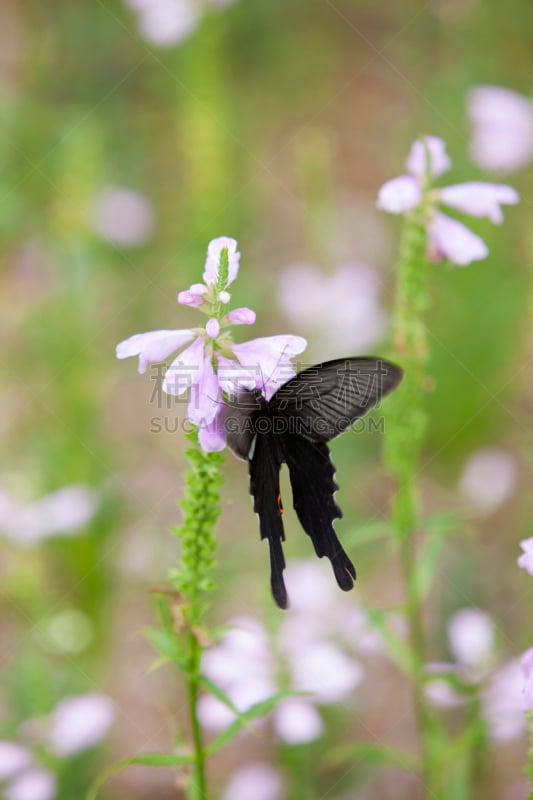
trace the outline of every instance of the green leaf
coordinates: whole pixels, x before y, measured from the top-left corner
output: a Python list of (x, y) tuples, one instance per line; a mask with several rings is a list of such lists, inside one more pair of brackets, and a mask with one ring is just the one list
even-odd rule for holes
[(389, 519), (382, 519), (376, 520), (362, 524), (356, 528), (342, 533), (342, 539), (344, 547), (349, 547), (377, 541), (393, 534), (393, 529)]
[(443, 534), (457, 533), (463, 531), (467, 526), (467, 521), (464, 515), (454, 512), (443, 512), (441, 513), (432, 515), (423, 519), (420, 524), (420, 528), (428, 532)]
[(273, 696), (250, 707), (246, 712), (242, 712), (236, 720), (231, 724), (205, 748), (206, 755), (210, 756), (216, 753), (238, 733), (253, 720), (264, 716), (272, 710), (277, 704), (281, 700), (289, 696), (294, 696), (294, 692), (281, 692)]
[(413, 677), (416, 675), (416, 660), (407, 643), (402, 639), (391, 629), (388, 618), (388, 612), (364, 605), (365, 611), (372, 626), (378, 630), (382, 637), (388, 653), (391, 657), (405, 673)]
[(414, 755), (406, 751), (378, 744), (359, 742), (345, 742), (330, 750), (326, 757), (326, 762), (335, 765), (350, 761), (359, 761), (374, 764), (392, 764), (401, 767), (410, 772), (420, 773), (421, 769), (420, 760)]
[(443, 550), (446, 542), (443, 535), (429, 535), (424, 543), (418, 556), (417, 563), (417, 578), (419, 595), (423, 597), (428, 593), (432, 586), (440, 563)]
[(212, 694), (232, 711), (238, 717), (243, 716), (231, 699), (224, 691), (204, 675), (201, 675), (199, 679), (200, 685)]
[(194, 756), (191, 754), (174, 754), (152, 753), (138, 756), (130, 757), (124, 759), (110, 766), (99, 775), (90, 788), (86, 796), (86, 800), (96, 800), (100, 789), (107, 780), (124, 769), (132, 765), (139, 765), (159, 767), (176, 766), (182, 766), (194, 763)]
[(184, 653), (180, 647), (175, 634), (168, 631), (155, 628), (149, 628), (144, 631), (146, 636), (157, 651), (167, 659), (177, 663), (180, 667), (184, 668), (185, 664)]

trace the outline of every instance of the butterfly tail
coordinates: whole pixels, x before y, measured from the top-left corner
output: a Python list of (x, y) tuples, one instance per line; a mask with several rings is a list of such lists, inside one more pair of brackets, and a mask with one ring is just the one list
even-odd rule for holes
[(334, 499), (334, 494), (338, 487), (334, 479), (335, 470), (330, 458), (327, 444), (312, 442), (299, 436), (291, 436), (286, 448), (286, 459), (289, 470), (295, 510), (302, 526), (311, 539), (318, 557), (327, 557), (330, 561), (339, 587), (346, 592), (352, 589), (356, 576), (355, 567), (345, 552), (333, 528), (333, 521), (343, 515)]
[(281, 462), (275, 442), (268, 437), (258, 435), (256, 441), (252, 458), (249, 462), (250, 480), (250, 489), (254, 502), (254, 511), (259, 515), (261, 539), (267, 539), (269, 545), (271, 572), (271, 587), (274, 600), (281, 609), (286, 609), (288, 605), (288, 598), (283, 576), (283, 572), (286, 566), (282, 547), (282, 543), (285, 538), (282, 517), (283, 509), (281, 503), (279, 481), (279, 474)]

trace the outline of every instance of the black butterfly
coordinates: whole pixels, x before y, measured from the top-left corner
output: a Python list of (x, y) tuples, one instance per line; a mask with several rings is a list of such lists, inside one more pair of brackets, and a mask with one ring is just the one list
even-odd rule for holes
[(305, 369), (279, 388), (268, 402), (258, 390), (240, 392), (234, 401), (226, 403), (222, 415), (222, 421), (227, 434), (228, 445), (237, 456), (249, 462), (250, 489), (254, 502), (254, 510), (259, 515), (261, 539), (269, 540), (272, 592), (277, 605), (284, 610), (289, 605), (283, 577), (285, 562), (282, 547), (285, 538), (282, 517), (283, 510), (280, 493), (279, 474), (281, 465), (284, 461), (288, 466), (295, 510), (302, 526), (311, 539), (318, 557), (329, 557), (339, 587), (346, 591), (350, 590), (356, 577), (355, 568), (340, 544), (332, 523), (343, 514), (333, 498), (338, 487), (334, 479), (335, 470), (326, 443), (347, 429), (356, 420), (364, 415), (400, 383), (404, 373), (399, 367), (382, 359), (370, 357), (331, 360)]

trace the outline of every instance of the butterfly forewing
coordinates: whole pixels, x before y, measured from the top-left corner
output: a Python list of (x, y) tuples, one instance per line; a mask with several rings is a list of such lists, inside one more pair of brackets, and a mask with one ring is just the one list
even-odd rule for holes
[(330, 441), (348, 428), (352, 423), (378, 404), (381, 400), (400, 383), (404, 373), (399, 367), (383, 359), (367, 357), (338, 359), (313, 366), (301, 372), (281, 387), (272, 397), (269, 404), (271, 413), (284, 419), (287, 431), (303, 436), (312, 441)]

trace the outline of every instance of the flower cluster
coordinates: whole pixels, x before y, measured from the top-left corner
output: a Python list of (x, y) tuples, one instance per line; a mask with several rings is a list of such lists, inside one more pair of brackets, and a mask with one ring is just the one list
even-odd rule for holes
[(445, 143), (439, 137), (427, 136), (414, 142), (406, 161), (407, 174), (389, 180), (379, 190), (377, 204), (379, 209), (395, 214), (417, 211), (426, 228), (429, 242), (428, 257), (435, 262), (448, 258), (452, 263), (464, 266), (488, 256), (488, 248), (483, 240), (462, 223), (441, 212), (439, 206), (444, 205), (471, 216), (489, 219), (497, 225), (503, 220), (502, 205), (516, 204), (520, 198), (514, 188), (506, 185), (476, 181), (472, 181), (435, 189), (431, 183), (450, 168), (451, 163), (445, 149)]
[[(489, 735), (493, 741), (507, 741), (522, 735), (526, 729), (525, 711), (533, 707), (533, 647), (520, 658), (515, 658), (495, 668), (497, 654), (494, 622), (489, 614), (479, 608), (464, 608), (457, 611), (450, 619), (447, 628), (448, 644), (455, 661), (428, 664), (426, 690), (429, 699), (435, 706), (445, 709), (452, 709), (465, 704), (474, 686), (479, 692), (481, 713), (487, 725)], [(458, 691), (459, 686), (465, 691)]]
[(70, 758), (99, 744), (107, 734), (115, 716), (115, 710), (112, 701), (105, 695), (96, 692), (62, 699), (48, 717), (25, 721), (21, 729), (21, 735), (37, 747), (11, 740), (0, 740), (0, 782), (5, 782), (3, 798), (10, 800), (54, 800), (58, 790), (54, 774), (40, 765), (36, 755), (37, 749), (46, 751), (48, 758)]
[(253, 324), (256, 317), (255, 312), (247, 307), (225, 311), (232, 297), (227, 289), (237, 276), (240, 259), (236, 240), (221, 236), (209, 244), (202, 283), (194, 284), (178, 294), (178, 303), (198, 309), (209, 317), (205, 327), (175, 330), (161, 330), (133, 335), (116, 346), (116, 356), (121, 359), (132, 356), (139, 356), (139, 372), (144, 372), (149, 364), (163, 361), (176, 351), (182, 350), (166, 371), (162, 388), (169, 395), (180, 396), (189, 391), (188, 419), (199, 428), (199, 442), (207, 453), (225, 448), (225, 434), (218, 422), (224, 394), (231, 397), (243, 389), (258, 389), (269, 399), (279, 386), (296, 373), (290, 360), (303, 351), (307, 343), (301, 336), (283, 335), (257, 338), (240, 344), (233, 343), (230, 330), (232, 325)]
[[(244, 712), (287, 687), (303, 694), (287, 697), (278, 702), (271, 716), (272, 729), (281, 742), (294, 745), (314, 741), (322, 736), (324, 729), (320, 708), (346, 701), (364, 681), (365, 673), (360, 658), (384, 652), (384, 646), (379, 634), (370, 627), (365, 612), (334, 589), (323, 566), (313, 561), (305, 559), (287, 563), (287, 573), (292, 586), (291, 605), (281, 624), (273, 644), (260, 621), (250, 618), (235, 620), (218, 643), (205, 652), (202, 664), (202, 671), (225, 692), (239, 711)], [(202, 724), (210, 730), (219, 731), (230, 725), (235, 717), (232, 711), (212, 694), (201, 697), (199, 712)], [(273, 651), (280, 653), (287, 683), (280, 685), (278, 671), (272, 655)], [(391, 617), (389, 623), (395, 628), (395, 618)], [(358, 647), (354, 653), (354, 641)]]

